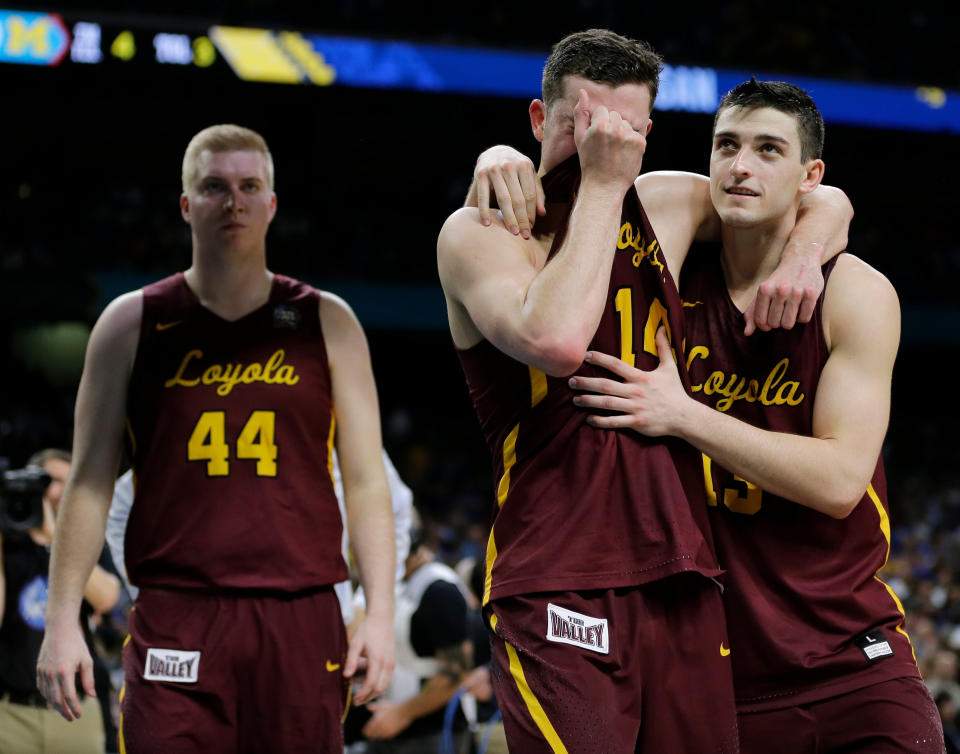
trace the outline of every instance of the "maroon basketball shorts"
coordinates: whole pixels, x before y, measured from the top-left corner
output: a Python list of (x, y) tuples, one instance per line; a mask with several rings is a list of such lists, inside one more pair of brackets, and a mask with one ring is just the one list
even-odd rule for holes
[(131, 754), (228, 754), (275, 752), (343, 753), (342, 719), (346, 702), (346, 687), (342, 672), (347, 643), (338, 600), (331, 587), (299, 596), (241, 596), (142, 589), (129, 621), (130, 635), (123, 649), (124, 686), (121, 692), (120, 749)]
[(919, 678), (909, 677), (885, 681), (820, 701), (782, 709), (744, 713), (739, 716), (742, 754), (770, 754), (772, 741), (776, 741), (776, 754), (815, 754), (841, 751), (847, 754), (943, 754), (945, 747), (939, 713), (926, 687)]
[(681, 574), (639, 587), (581, 592), (542, 593), (498, 599), (485, 608), (485, 619), (493, 630), (491, 670), (510, 751), (582, 754), (733, 754), (738, 751), (736, 717), (727, 637), (719, 589), (714, 582), (696, 574)]

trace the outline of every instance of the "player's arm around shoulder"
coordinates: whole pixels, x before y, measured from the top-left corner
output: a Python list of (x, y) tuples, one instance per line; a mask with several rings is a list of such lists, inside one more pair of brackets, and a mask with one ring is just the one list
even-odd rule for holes
[(836, 483), (838, 500), (851, 511), (862, 496), (869, 483), (887, 431), (890, 410), (892, 375), (900, 338), (900, 304), (895, 290), (887, 277), (850, 253), (839, 257), (826, 286), (823, 307), (823, 318), (825, 337), (830, 353), (821, 375), (814, 403), (813, 433), (815, 437), (832, 438), (838, 447), (836, 457), (841, 464), (843, 473)]
[(344, 671), (345, 677), (352, 677), (365, 657), (367, 675), (355, 698), (360, 704), (384, 692), (391, 681), (394, 662), (392, 630), (393, 614), (394, 540), (393, 517), (388, 485), (381, 454), (382, 445), (378, 399), (367, 341), (360, 323), (346, 302), (333, 294), (320, 292), (319, 311), (331, 376), (333, 405), (336, 418), (336, 449), (342, 477), (348, 531), (367, 599), (365, 619), (352, 636)]
[(546, 252), (537, 240), (512, 235), (500, 221), (484, 227), (476, 208), (464, 207), (453, 213), (441, 229), (437, 246), (439, 276), (446, 296), (451, 329), (455, 344), (461, 348), (468, 348), (485, 338), (509, 356), (553, 374), (570, 373), (581, 364), (584, 349), (579, 348), (579, 334), (568, 332), (562, 320), (550, 316), (549, 301), (534, 302), (529, 295), (535, 280), (546, 264)]
[(679, 279), (680, 270), (691, 244), (696, 241), (719, 240), (720, 222), (711, 201), (709, 179), (702, 175), (679, 171), (655, 171), (640, 175), (635, 182), (638, 195), (659, 241), (668, 265), (675, 278)]

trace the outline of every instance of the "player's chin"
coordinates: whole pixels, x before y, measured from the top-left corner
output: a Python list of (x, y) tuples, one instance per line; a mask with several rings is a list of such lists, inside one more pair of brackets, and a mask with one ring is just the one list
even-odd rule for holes
[(721, 205), (716, 208), (722, 222), (729, 227), (740, 228), (749, 228), (755, 226), (761, 220), (757, 217), (757, 213), (741, 206), (732, 206), (728, 204), (725, 206)]

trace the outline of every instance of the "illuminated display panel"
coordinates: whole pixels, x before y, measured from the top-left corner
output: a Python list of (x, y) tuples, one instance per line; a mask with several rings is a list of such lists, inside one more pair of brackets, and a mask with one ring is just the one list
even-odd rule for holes
[[(95, 19), (62, 17), (57, 14), (0, 9), (0, 62), (54, 67), (66, 65), (105, 69), (121, 66), (152, 71), (173, 68), (212, 72), (208, 75), (232, 75), (246, 81), (307, 85), (400, 89), (455, 94), (531, 98), (539, 95), (541, 71), (547, 54), (416, 44), (410, 42), (315, 35), (296, 31), (230, 27), (159, 29), (101, 24)], [(960, 93), (922, 85), (916, 88), (861, 84), (758, 72), (666, 65), (656, 105), (657, 110), (712, 114), (722, 93), (755, 74), (762, 79), (785, 78), (810, 91), (827, 122), (858, 126), (960, 133)]]

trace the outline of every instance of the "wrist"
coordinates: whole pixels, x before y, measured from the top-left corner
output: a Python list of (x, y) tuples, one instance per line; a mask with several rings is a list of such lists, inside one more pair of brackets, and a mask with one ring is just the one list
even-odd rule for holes
[(611, 178), (602, 178), (598, 176), (590, 176), (584, 175), (581, 180), (580, 188), (578, 192), (578, 198), (584, 198), (604, 202), (616, 203), (618, 208), (629, 189), (634, 185), (632, 181), (626, 184), (619, 180)]
[(682, 409), (674, 413), (676, 425), (671, 433), (692, 445), (697, 446), (698, 435), (708, 424), (714, 409), (700, 403), (695, 399), (689, 396), (685, 396)]
[(818, 267), (823, 263), (823, 259), (825, 248), (823, 243), (814, 241), (798, 240), (789, 239), (784, 249), (782, 256), (787, 257), (791, 257), (805, 261)]

